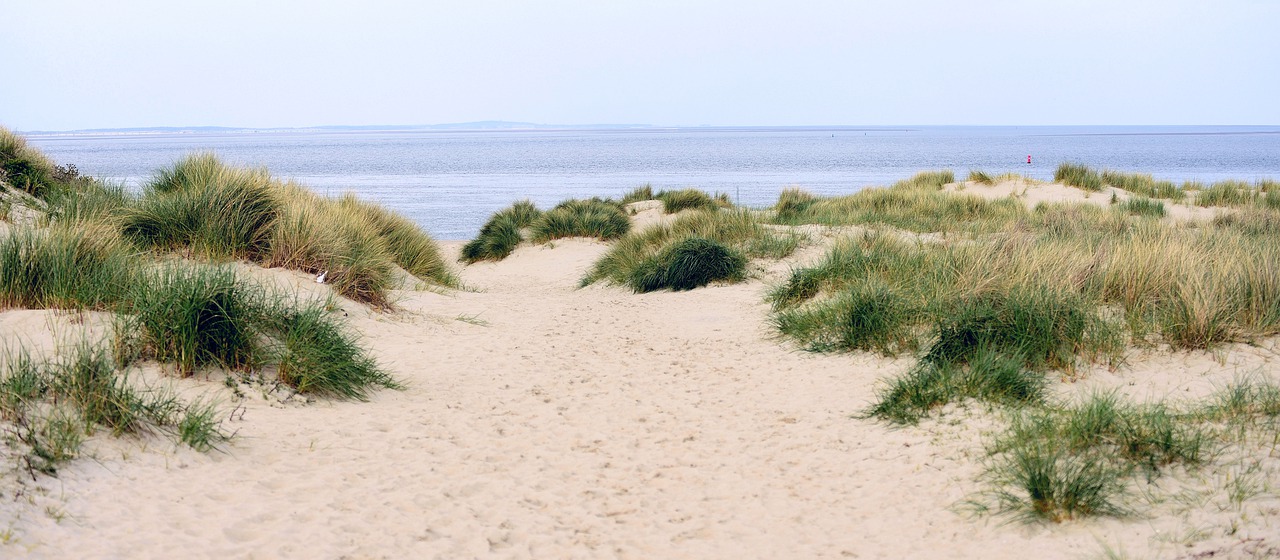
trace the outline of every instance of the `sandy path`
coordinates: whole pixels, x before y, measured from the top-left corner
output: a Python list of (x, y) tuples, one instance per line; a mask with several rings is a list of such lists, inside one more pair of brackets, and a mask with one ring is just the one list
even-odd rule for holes
[[(377, 355), (410, 388), (378, 393), (370, 403), (277, 404), (251, 394), (241, 419), (227, 425), (239, 433), (225, 453), (200, 454), (159, 441), (102, 444), (96, 461), (80, 461), (46, 484), (54, 512), (26, 514), (1, 554), (45, 558), (614, 558), (1081, 558), (1117, 541), (1131, 551), (1153, 551), (1151, 537), (1161, 526), (1139, 522), (1101, 521), (1054, 527), (1005, 525), (962, 518), (951, 507), (976, 489), (983, 414), (961, 412), (920, 428), (895, 430), (849, 416), (872, 399), (877, 380), (907, 368), (910, 363), (857, 355), (819, 356), (794, 351), (769, 337), (762, 281), (676, 293), (634, 295), (620, 288), (575, 288), (578, 278), (605, 246), (583, 241), (561, 241), (553, 248), (523, 248), (505, 262), (467, 267), (463, 280), (477, 292), (406, 294), (396, 315), (370, 315), (350, 306), (353, 320)], [(220, 391), (219, 383), (185, 384)]]

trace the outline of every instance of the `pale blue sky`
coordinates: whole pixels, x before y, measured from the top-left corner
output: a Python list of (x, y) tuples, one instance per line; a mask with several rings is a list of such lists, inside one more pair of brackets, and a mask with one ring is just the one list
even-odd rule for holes
[(638, 123), (665, 125), (1125, 124), (1280, 124), (1280, 47), (1275, 38), (1280, 2), (1273, 0), (888, 1), (586, 0), (411, 2), (371, 1), (125, 1), (0, 0), (0, 124), (19, 130), (201, 125), (259, 127), (385, 124), (426, 124), (502, 120), (555, 124)]

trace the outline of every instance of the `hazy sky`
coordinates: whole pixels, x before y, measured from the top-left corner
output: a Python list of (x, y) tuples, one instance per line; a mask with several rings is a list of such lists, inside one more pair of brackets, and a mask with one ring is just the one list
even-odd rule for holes
[(825, 1), (677, 0), (404, 1), (123, 1), (0, 0), (0, 124), (19, 130), (59, 130), (112, 127), (200, 125), (267, 127), (342, 124), (426, 124), (502, 120), (555, 124), (640, 123), (663, 125), (1118, 124), (1280, 124), (1280, 44), (1276, 40), (1280, 0), (1016, 0)]

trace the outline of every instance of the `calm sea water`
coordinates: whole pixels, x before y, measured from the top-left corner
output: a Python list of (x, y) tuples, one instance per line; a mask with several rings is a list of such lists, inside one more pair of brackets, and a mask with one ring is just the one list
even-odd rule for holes
[(1280, 126), (1266, 127), (962, 127), (658, 129), (449, 132), (436, 131), (388, 132), (270, 132), (206, 134), (32, 135), (27, 139), (61, 164), (75, 164), (82, 173), (138, 187), (157, 170), (195, 151), (213, 151), (229, 163), (267, 167), (274, 176), (295, 179), (321, 193), (334, 195), (350, 191), (403, 212), (439, 239), (465, 239), (474, 235), (489, 215), (519, 199), (529, 198), (544, 209), (570, 197), (617, 196), (646, 183), (657, 189), (696, 187), (726, 194), (747, 206), (769, 206), (784, 187), (797, 186), (818, 194), (846, 194), (871, 185), (886, 185), (922, 170), (950, 168), (962, 177), (971, 168), (993, 173), (1011, 171), (1049, 180), (1058, 162), (1071, 160), (1102, 168), (1148, 173), (1173, 181), (1280, 178)]

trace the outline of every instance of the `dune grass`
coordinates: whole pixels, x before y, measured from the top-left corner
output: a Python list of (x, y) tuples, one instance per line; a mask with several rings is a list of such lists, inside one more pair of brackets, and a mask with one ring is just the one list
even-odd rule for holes
[(401, 216), (349, 195), (335, 201), (319, 196), (298, 185), (277, 181), (264, 171), (226, 166), (211, 154), (196, 154), (158, 172), (139, 198), (127, 206), (120, 221), (123, 235), (145, 249), (175, 252), (216, 261), (242, 259), (268, 266), (286, 267), (313, 274), (325, 273), (335, 290), (346, 297), (381, 308), (389, 307), (388, 293), (394, 283), (396, 265), (423, 280), (445, 286), (457, 286), (457, 280), (443, 260), (437, 244), (417, 226)]
[(56, 165), (42, 153), (28, 145), (25, 139), (0, 125), (0, 182), (5, 182), (22, 191), (41, 199), (49, 189), (56, 186), (55, 175)]
[(24, 351), (11, 349), (0, 364), (0, 417), (13, 424), (14, 441), (19, 447), (19, 460), (30, 473), (54, 474), (61, 465), (77, 457), (82, 442), (101, 428), (114, 435), (141, 434), (159, 431), (173, 433), (178, 440), (202, 451), (214, 448), (230, 437), (220, 429), (217, 406), (207, 402), (191, 404), (181, 401), (168, 391), (139, 387), (124, 374), (105, 346), (80, 341), (63, 354), (45, 362), (36, 362)]
[(339, 210), (371, 224), (379, 238), (384, 242), (391, 257), (402, 269), (419, 278), (444, 286), (456, 287), (459, 281), (447, 267), (436, 242), (414, 223), (405, 217), (384, 207), (359, 200), (353, 194), (346, 194), (336, 202)]
[(229, 369), (252, 369), (260, 363), (255, 325), (262, 322), (260, 293), (242, 284), (230, 267), (193, 267), (169, 265), (145, 273), (130, 296), (126, 312), (136, 320), (136, 329), (146, 356), (162, 362), (175, 364), (180, 375), (191, 375), (200, 367), (213, 366)]
[(664, 289), (678, 291), (695, 289), (716, 281), (736, 282), (743, 280), (747, 259), (740, 252), (713, 240), (700, 237), (686, 237), (667, 246), (634, 269), (628, 283), (636, 293), (644, 293)]
[(161, 171), (144, 189), (143, 195), (123, 217), (122, 233), (143, 247), (168, 251), (185, 250), (196, 256), (215, 260), (236, 259), (257, 260), (268, 252), (272, 231), (282, 209), (277, 186), (265, 171), (228, 167), (210, 153), (193, 155)]
[(624, 206), (635, 202), (646, 201), (656, 199), (651, 185), (645, 184), (630, 191), (624, 195), (620, 202)]
[(24, 227), (13, 229), (0, 238), (0, 309), (14, 307), (107, 310), (120, 300), (128, 286), (135, 282), (138, 266), (134, 252), (111, 231), (98, 228), (67, 229), (55, 228), (40, 230)]
[(572, 237), (584, 237), (607, 241), (621, 237), (630, 231), (630, 220), (619, 203), (607, 200), (597, 199), (582, 200), (574, 199), (560, 203), (552, 209), (544, 213), (530, 225), (530, 239), (536, 243), (543, 243), (557, 239)]
[(1077, 404), (1045, 406), (1014, 413), (1008, 427), (992, 439), (987, 448), (991, 454), (986, 476), (996, 489), (990, 495), (995, 499), (997, 511), (1030, 520), (1057, 522), (1088, 516), (1124, 516), (1134, 511), (1124, 504), (1132, 493), (1127, 489), (1137, 477), (1152, 481), (1175, 467), (1194, 469), (1208, 464), (1229, 445), (1240, 443), (1240, 429), (1275, 430), (1274, 420), (1280, 413), (1280, 389), (1272, 383), (1246, 379), (1229, 385), (1203, 401), (1177, 407), (1161, 402), (1134, 404), (1124, 401), (1115, 392), (1095, 393)]
[(279, 380), (301, 392), (342, 399), (368, 400), (371, 388), (402, 389), (401, 385), (382, 369), (360, 348), (354, 335), (332, 319), (324, 301), (288, 305), (276, 304), (267, 322), (270, 332), (277, 341), (272, 349)]
[(1100, 175), (1101, 181), (1105, 184), (1144, 197), (1158, 199), (1167, 199), (1180, 202), (1186, 198), (1186, 191), (1171, 181), (1157, 180), (1149, 174), (1127, 173), (1111, 170), (1103, 170)]
[[(991, 352), (1022, 363), (1021, 367), (1040, 376), (1047, 370), (1072, 370), (1080, 360), (1113, 362), (1125, 344), (1167, 343), (1178, 349), (1210, 348), (1227, 341), (1243, 341), (1280, 332), (1280, 253), (1274, 240), (1280, 229), (1280, 215), (1258, 207), (1216, 220), (1211, 227), (1190, 227), (1166, 223), (1090, 205), (1041, 205), (992, 236), (949, 242), (911, 242), (892, 234), (868, 233), (837, 243), (814, 265), (796, 269), (767, 296), (774, 307), (773, 325), (781, 335), (812, 351), (872, 351), (891, 355), (922, 350), (920, 363), (906, 378), (891, 382), (871, 410), (875, 416), (894, 422), (915, 422), (939, 406), (963, 399), (993, 400), (987, 394), (1020, 393), (1015, 387), (1003, 393), (974, 385), (969, 352)], [(1023, 383), (1012, 373), (1004, 378), (1015, 386)]]
[(709, 195), (703, 191), (696, 189), (685, 189), (676, 191), (662, 191), (653, 197), (663, 202), (665, 214), (674, 214), (686, 209), (701, 210), (712, 210), (718, 208), (719, 204)]
[(486, 260), (500, 261), (510, 255), (523, 240), (521, 231), (529, 227), (542, 216), (542, 212), (536, 208), (531, 201), (526, 200), (516, 202), (510, 207), (494, 214), (482, 227), (477, 237), (462, 247), (460, 260), (469, 264)]
[(592, 267), (581, 282), (582, 287), (602, 280), (619, 285), (630, 285), (638, 270), (655, 262), (655, 256), (686, 239), (699, 238), (715, 242), (741, 254), (744, 258), (779, 258), (793, 252), (800, 240), (793, 235), (776, 233), (763, 226), (752, 212), (739, 209), (689, 212), (678, 217), (670, 225), (662, 224), (631, 233), (620, 239)]
[(1103, 181), (1101, 175), (1095, 170), (1083, 164), (1068, 162), (1063, 162), (1055, 169), (1054, 181), (1093, 192), (1100, 191), (1103, 187)]
[(1025, 215), (1026, 209), (1019, 201), (1011, 199), (987, 200), (977, 196), (942, 192), (940, 187), (955, 180), (950, 171), (922, 173), (886, 189), (869, 188), (848, 196), (829, 198), (818, 198), (797, 189), (784, 190), (774, 208), (776, 223), (785, 225), (818, 224), (837, 226), (863, 224), (888, 226), (914, 232), (957, 232), (980, 233), (998, 231)]
[(1143, 197), (1133, 197), (1126, 200), (1119, 202), (1117, 206), (1120, 210), (1136, 216), (1143, 216), (1161, 218), (1166, 215), (1165, 204), (1161, 201)]
[(995, 180), (990, 175), (980, 170), (970, 170), (966, 179), (966, 181), (986, 185), (995, 185)]

